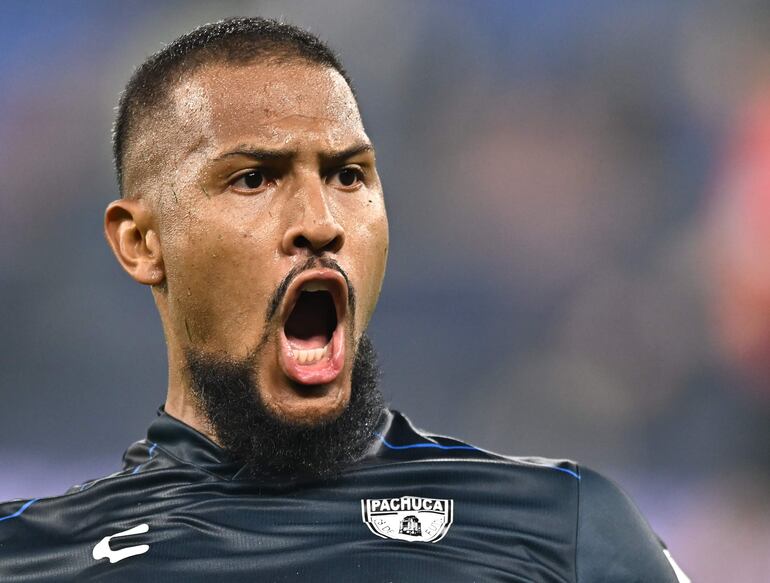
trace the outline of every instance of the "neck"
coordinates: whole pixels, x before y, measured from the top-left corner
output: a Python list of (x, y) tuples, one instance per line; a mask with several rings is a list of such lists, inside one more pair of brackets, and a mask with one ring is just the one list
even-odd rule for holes
[(165, 412), (176, 419), (181, 421), (220, 445), (205, 416), (199, 411), (189, 386), (183, 349), (179, 344), (168, 317), (167, 292), (162, 291), (157, 287), (153, 287), (152, 291), (154, 300), (160, 316), (167, 347), (168, 377), (168, 384), (166, 400), (164, 406)]
[(168, 357), (169, 366), (167, 395), (164, 407), (166, 413), (183, 422), (204, 435), (219, 445), (219, 443), (206, 418), (199, 410), (197, 406), (184, 374), (184, 362), (183, 357), (172, 354), (174, 352), (169, 344)]

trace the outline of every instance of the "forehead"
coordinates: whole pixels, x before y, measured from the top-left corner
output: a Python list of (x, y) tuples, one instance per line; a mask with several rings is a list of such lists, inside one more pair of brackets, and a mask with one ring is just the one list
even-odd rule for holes
[(365, 135), (355, 98), (343, 77), (335, 69), (299, 61), (237, 65), (216, 64), (206, 66), (178, 85), (172, 95), (176, 117), (184, 125), (189, 138), (198, 144), (215, 148), (236, 142), (257, 141), (261, 144), (285, 147), (316, 144), (323, 147), (342, 147), (351, 141), (363, 139)]

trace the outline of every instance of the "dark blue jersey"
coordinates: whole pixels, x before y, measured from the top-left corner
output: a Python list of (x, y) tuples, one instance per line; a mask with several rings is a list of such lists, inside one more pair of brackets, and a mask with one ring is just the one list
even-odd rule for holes
[(119, 473), (74, 487), (64, 496), (0, 504), (0, 582), (119, 582), (293, 582), (297, 581), (386, 582), (620, 582), (661, 583), (678, 581), (662, 545), (627, 497), (603, 476), (571, 462), (495, 455), (450, 438), (423, 434), (398, 412), (385, 415), (365, 457), (333, 478), (302, 480), (257, 479), (208, 438), (163, 412), (150, 427), (147, 438), (132, 445), (124, 455), (125, 468)]

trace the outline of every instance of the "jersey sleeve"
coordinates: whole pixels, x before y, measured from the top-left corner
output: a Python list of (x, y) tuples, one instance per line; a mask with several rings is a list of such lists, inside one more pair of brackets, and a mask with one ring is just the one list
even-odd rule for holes
[(579, 488), (576, 561), (576, 574), (578, 583), (622, 582), (627, 583), (689, 583), (689, 580), (673, 562), (665, 547), (649, 527), (646, 521), (626, 494), (612, 482), (592, 470), (581, 467)]

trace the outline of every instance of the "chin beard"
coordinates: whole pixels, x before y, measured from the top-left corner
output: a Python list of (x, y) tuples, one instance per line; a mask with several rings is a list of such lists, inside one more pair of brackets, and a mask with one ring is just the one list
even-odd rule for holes
[(253, 477), (269, 474), (285, 477), (323, 477), (333, 475), (362, 457), (370, 444), (378, 421), (385, 408), (384, 400), (377, 384), (380, 373), (374, 348), (365, 332), (359, 340), (353, 364), (350, 400), (345, 409), (335, 418), (312, 424), (295, 423), (281, 418), (266, 406), (260, 395), (256, 363), (264, 342), (245, 360), (235, 361), (188, 350), (186, 356), (192, 391), (198, 408), (208, 421), (221, 446), (234, 458), (247, 465)]

